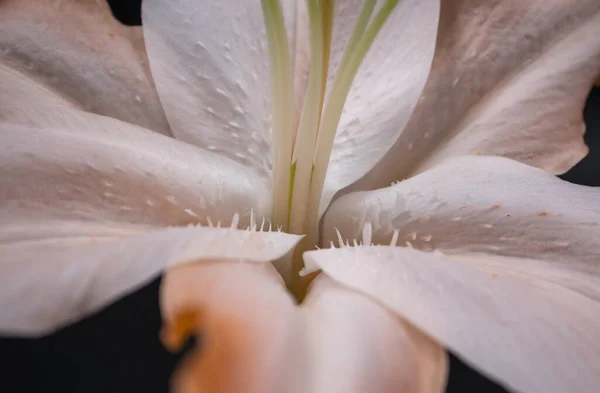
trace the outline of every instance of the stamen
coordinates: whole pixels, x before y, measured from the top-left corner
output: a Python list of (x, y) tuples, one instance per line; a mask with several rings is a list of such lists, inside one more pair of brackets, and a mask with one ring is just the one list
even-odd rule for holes
[(323, 2), (316, 0), (308, 0), (308, 7), (310, 26), (311, 61), (308, 85), (300, 120), (292, 158), (292, 194), (290, 206), (289, 225), (289, 232), (299, 234), (303, 232), (305, 220), (307, 215), (308, 203), (313, 166), (313, 162), (310, 158), (314, 156), (315, 148), (323, 103), (328, 71), (328, 63), (331, 33), (331, 21), (333, 17), (333, 10), (324, 9), (332, 6), (331, 1)]
[(288, 208), (290, 196), (290, 176), (293, 135), (291, 131), (293, 120), (292, 116), (293, 104), (293, 91), (292, 66), (287, 33), (284, 22), (283, 13), (279, 0), (261, 0), (270, 57), (273, 121), (272, 141), (273, 151), (273, 219), (277, 225), (287, 224)]
[[(273, 152), (274, 156), (273, 181), (273, 219), (277, 231), (283, 229), (292, 233), (305, 235), (304, 239), (299, 243), (292, 256), (291, 281), (286, 279), (295, 295), (301, 300), (310, 281), (298, 275), (303, 266), (303, 252), (313, 248), (318, 242), (318, 228), (320, 201), (336, 132), (351, 85), (366, 54), (386, 21), (400, 0), (386, 0), (373, 18), (377, 0), (366, 0), (344, 50), (335, 80), (328, 90), (328, 97), (325, 105), (335, 7), (334, 0), (307, 0), (310, 29), (310, 67), (307, 87), (300, 114), (292, 113), (298, 103), (294, 101), (294, 85), (292, 61), (280, 0), (261, 0), (266, 29), (269, 50), (273, 104)], [(368, 222), (363, 229), (362, 244), (371, 245), (372, 229)], [(338, 232), (339, 247), (350, 246), (350, 240), (345, 244)], [(256, 224), (251, 216), (251, 229), (256, 230)]]
[(340, 72), (342, 65), (349, 63), (350, 57), (354, 54), (355, 50), (367, 27), (372, 14), (378, 0), (366, 0), (364, 4), (355, 26), (347, 42), (345, 47), (344, 52), (340, 61)]
[(323, 70), (325, 71), (322, 76), (323, 76), (321, 97), (320, 103), (322, 108), (324, 100), (328, 75), (330, 56), (331, 43), (334, 19), (335, 1), (333, 0), (321, 0), (321, 7), (323, 15), (322, 21), (323, 23)]
[(352, 41), (350, 49), (344, 52), (345, 63), (340, 63), (339, 69), (329, 95), (329, 99), (324, 110), (319, 128), (315, 152), (313, 177), (311, 183), (308, 212), (313, 217), (308, 217), (310, 225), (315, 225), (314, 221), (318, 220), (318, 214), (321, 196), (335, 136), (345, 102), (355, 76), (363, 60), (376, 37), (390, 15), (401, 0), (387, 0), (375, 16), (366, 29), (364, 25), (371, 13), (374, 6), (371, 1), (365, 2), (358, 22), (351, 36)]

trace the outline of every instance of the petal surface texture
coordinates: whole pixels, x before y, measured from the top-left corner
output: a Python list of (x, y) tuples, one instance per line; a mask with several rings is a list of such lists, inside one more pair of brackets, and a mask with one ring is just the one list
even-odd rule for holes
[[(142, 3), (143, 26), (150, 64), (165, 111), (173, 132), (177, 138), (223, 155), (256, 169), (265, 175), (271, 171), (271, 110), (269, 60), (263, 16), (260, 2), (219, 1), (206, 1), (186, 0), (174, 2), (162, 0), (149, 0)], [(287, 22), (293, 22), (295, 8), (292, 2), (286, 1), (282, 4)]]
[[(456, 353), (474, 367), (518, 392), (538, 393), (595, 392), (600, 383), (599, 346), (597, 336), (600, 326), (598, 301), (541, 278), (506, 275), (503, 271), (479, 270), (476, 263), (462, 263), (459, 258), (402, 247), (378, 246), (360, 246), (307, 252), (304, 259), (310, 267), (318, 267), (337, 282), (369, 295)], [(505, 259), (506, 264), (519, 264), (519, 259)]]
[(78, 320), (137, 288), (158, 275), (167, 266), (199, 261), (227, 259), (242, 260), (250, 259), (259, 262), (267, 263), (286, 254), (297, 243), (298, 237), (277, 232), (253, 232), (221, 228), (193, 227), (164, 229), (137, 235), (123, 234), (122, 228), (112, 226), (105, 228), (114, 238), (85, 237), (28, 242), (0, 246), (0, 254), (2, 258), (0, 284), (2, 284), (0, 305), (3, 311), (0, 321), (0, 331), (3, 335), (12, 334), (35, 336), (48, 333), (61, 326)]
[(0, 3), (0, 109), (0, 119), (32, 125), (47, 120), (38, 116), (37, 108), (71, 107), (137, 124), (169, 136), (170, 131), (150, 75), (140, 27), (128, 27), (121, 24), (113, 17), (105, 1), (92, 0), (32, 1), (8, 0)]
[[(427, 79), (434, 53), (440, 6), (440, 0), (404, 0), (399, 3), (382, 28), (362, 62), (349, 93), (335, 139), (326, 179), (321, 211), (326, 206), (337, 191), (362, 177), (380, 160), (398, 137), (407, 123), (418, 101)], [(362, 9), (363, 1), (352, 0), (336, 3), (332, 41), (329, 86), (334, 78), (347, 41), (350, 36)]]
[(459, 0), (442, 3), (436, 53), (427, 85), (410, 121), (395, 145), (373, 171), (355, 186), (355, 190), (379, 188), (428, 169), (450, 157), (461, 155), (496, 155), (509, 157), (556, 174), (565, 172), (588, 153), (582, 137), (585, 129), (582, 113), (586, 98), (600, 67), (600, 41), (594, 38), (600, 34), (600, 2), (594, 0), (549, 2), (544, 0), (521, 2), (513, 1)]
[[(221, 224), (228, 227), (235, 220), (242, 227), (249, 225), (252, 214), (260, 221), (270, 210), (268, 186), (253, 172), (233, 161), (164, 136), (118, 120), (82, 112), (68, 112), (69, 121), (61, 128), (39, 128), (0, 123), (1, 144), (0, 149), (0, 211), (1, 299), (3, 311), (0, 330), (8, 333), (41, 334), (89, 313), (152, 277), (171, 259), (181, 259), (182, 248), (203, 252), (202, 241), (204, 228), (182, 228), (163, 231), (169, 226)], [(252, 243), (253, 232), (240, 231), (240, 238)], [(219, 253), (237, 252), (227, 247), (226, 237), (219, 247)], [(194, 258), (194, 252), (185, 254), (187, 261)], [(275, 233), (267, 236), (286, 237)]]
[(25, 220), (50, 224), (52, 219), (105, 223), (118, 222), (162, 227), (168, 225), (207, 224), (206, 217), (216, 220), (230, 220), (235, 212), (246, 218), (252, 208), (259, 219), (268, 214), (270, 207), (268, 185), (250, 170), (228, 159), (135, 126), (117, 120), (82, 112), (70, 112), (65, 116), (70, 119), (59, 128), (38, 128), (0, 123), (3, 144), (0, 148), (2, 167), (2, 200), (13, 203), (0, 205), (10, 223)]
[(447, 356), (445, 350), (432, 340), (372, 300), (362, 294), (337, 284), (322, 274), (313, 282), (308, 296), (300, 307), (306, 319), (310, 383), (306, 391), (313, 393), (343, 392), (352, 393), (370, 392), (375, 393), (441, 393), (445, 389), (447, 370)]
[(539, 169), (502, 157), (465, 156), (452, 159), (442, 165), (390, 187), (374, 191), (351, 193), (340, 198), (334, 203), (325, 216), (323, 244), (337, 239), (336, 228), (340, 231), (343, 239), (360, 239), (365, 222), (372, 225), (372, 241), (376, 244), (390, 244), (394, 230), (398, 231), (397, 244), (410, 246), (424, 250), (439, 250), (449, 254), (471, 254), (482, 253), (551, 261), (557, 266), (565, 266), (583, 273), (598, 271), (598, 241), (600, 234), (600, 193), (598, 189), (567, 183)]
[(293, 300), (287, 292), (279, 276), (270, 264), (265, 265), (227, 262), (202, 263), (175, 268), (168, 272), (161, 286), (161, 308), (165, 325), (162, 341), (173, 350), (179, 350), (187, 335), (201, 333), (198, 346), (183, 362), (174, 376), (171, 391), (175, 393), (271, 393), (290, 392), (303, 381), (294, 381), (294, 375), (299, 375), (294, 363), (301, 348), (303, 326)]

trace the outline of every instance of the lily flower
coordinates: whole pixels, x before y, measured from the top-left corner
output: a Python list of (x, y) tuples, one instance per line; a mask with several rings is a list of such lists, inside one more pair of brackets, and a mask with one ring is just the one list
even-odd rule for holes
[(585, 155), (581, 108), (600, 67), (600, 3), (596, 0), (506, 2), (483, 0), (323, 1), (143, 0), (143, 29), (124, 27), (114, 20), (104, 2), (91, 0), (3, 0), (0, 7), (0, 332), (37, 337), (88, 315), (166, 271), (161, 290), (162, 340), (169, 349), (179, 350), (188, 335), (202, 333), (203, 345), (187, 357), (174, 376), (174, 392), (441, 392), (445, 387), (447, 371), (446, 348), (512, 390), (526, 393), (593, 392), (600, 386), (600, 264), (600, 191), (556, 179)]

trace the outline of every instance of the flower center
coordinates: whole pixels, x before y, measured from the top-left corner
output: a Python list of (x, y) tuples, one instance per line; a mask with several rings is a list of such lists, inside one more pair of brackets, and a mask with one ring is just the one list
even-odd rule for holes
[[(345, 103), (353, 81), (362, 61), (388, 17), (400, 0), (384, 0), (375, 14), (377, 0), (366, 0), (358, 17), (354, 28), (348, 39), (332, 84), (327, 86), (334, 19), (335, 0), (307, 0), (310, 34), (310, 67), (307, 86), (299, 117), (295, 117), (294, 108), (301, 106), (294, 102), (294, 80), (292, 58), (281, 6), (279, 0), (262, 0), (262, 5), (269, 49), (273, 110), (273, 161), (274, 165), (273, 202), (272, 221), (286, 232), (307, 235), (296, 251), (292, 265), (291, 279), (293, 291), (298, 295), (304, 285), (294, 285), (295, 281), (300, 281), (298, 273), (302, 267), (302, 252), (317, 246), (320, 202), (335, 136)], [(299, 119), (297, 127), (293, 119)]]

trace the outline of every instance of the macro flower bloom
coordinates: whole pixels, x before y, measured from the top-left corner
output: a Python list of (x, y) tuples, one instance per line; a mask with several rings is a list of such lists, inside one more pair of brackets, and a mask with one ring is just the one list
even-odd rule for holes
[(161, 290), (162, 340), (169, 349), (179, 350), (188, 335), (203, 332), (203, 347), (190, 354), (173, 377), (176, 392), (438, 392), (444, 390), (447, 370), (446, 347), (509, 388), (525, 393), (593, 392), (600, 383), (597, 334), (600, 330), (600, 192), (563, 182), (553, 176), (569, 169), (586, 154), (581, 108), (600, 67), (600, 3), (594, 0), (508, 2), (483, 0), (325, 1), (251, 1), (143, 0), (143, 29), (124, 27), (113, 19), (104, 2), (91, 0), (5, 0), (0, 5), (0, 329), (3, 334), (41, 335), (86, 316), (166, 270)]

